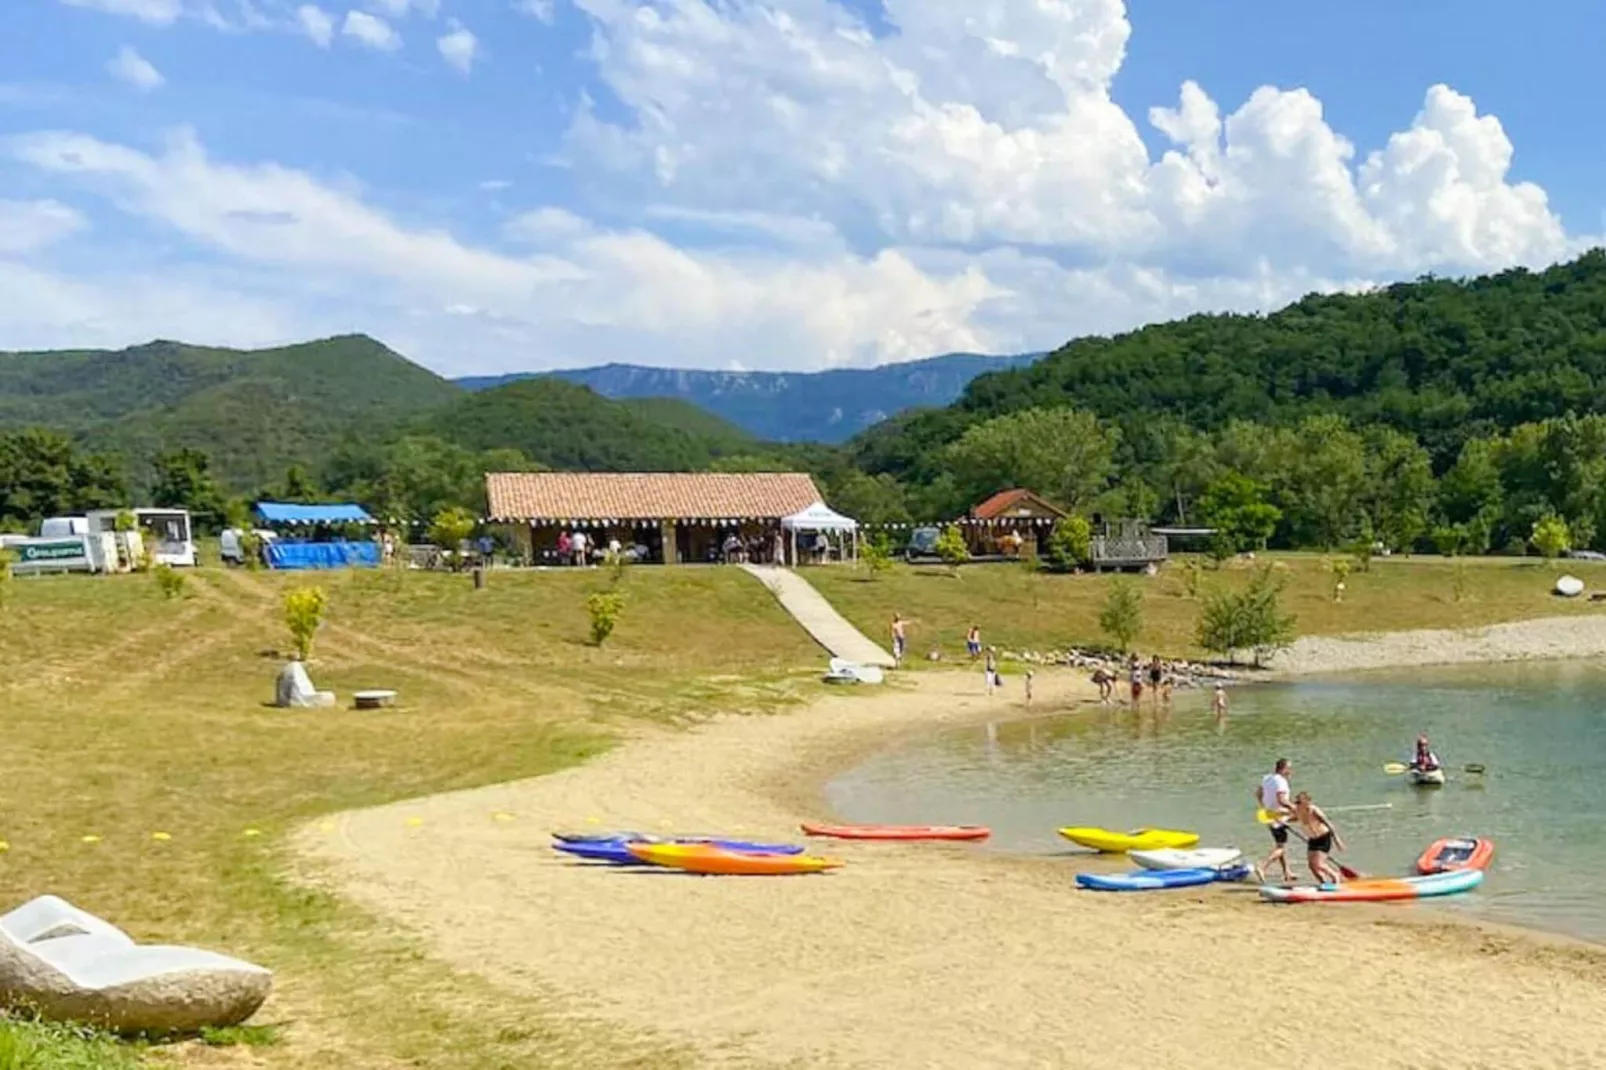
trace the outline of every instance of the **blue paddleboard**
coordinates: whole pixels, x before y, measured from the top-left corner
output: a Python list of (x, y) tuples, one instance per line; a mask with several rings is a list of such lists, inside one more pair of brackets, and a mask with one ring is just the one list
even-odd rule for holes
[(1208, 884), (1218, 881), (1232, 881), (1244, 879), (1250, 872), (1248, 865), (1239, 865), (1222, 869), (1141, 870), (1118, 875), (1085, 873), (1075, 876), (1078, 886), (1092, 890), (1113, 891), (1138, 891), (1190, 887)]

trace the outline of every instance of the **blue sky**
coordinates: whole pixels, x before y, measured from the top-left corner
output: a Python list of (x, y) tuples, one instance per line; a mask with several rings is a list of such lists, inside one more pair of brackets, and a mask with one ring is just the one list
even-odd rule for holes
[(626, 361), (668, 365), (806, 369), (907, 359), (955, 349), (1016, 352), (1204, 310), (1272, 308), (1313, 289), (1358, 288), (1425, 272), (1465, 273), (1553, 262), (1589, 246), (1603, 229), (1605, 171), (1588, 86), (1606, 8), (1561, 0), (1522, 15), (1487, 0), (1298, 5), (1232, 0), (882, 0), (360, 0), (353, 6), (285, 0), (16, 0), (0, 33), (0, 294), (0, 348), (124, 345), (159, 337), (251, 346), (364, 330), (435, 369), (454, 374)]

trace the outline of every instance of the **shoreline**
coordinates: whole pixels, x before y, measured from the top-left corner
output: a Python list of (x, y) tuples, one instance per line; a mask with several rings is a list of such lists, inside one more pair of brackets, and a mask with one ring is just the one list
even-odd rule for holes
[[(1082, 860), (983, 853), (961, 845), (820, 843), (811, 848), (849, 862), (830, 876), (784, 880), (726, 880), (604, 870), (559, 859), (545, 844), (549, 828), (634, 828), (646, 833), (723, 833), (798, 840), (797, 821), (829, 816), (820, 788), (836, 772), (905, 735), (953, 725), (1069, 712), (1095, 693), (1080, 673), (1044, 671), (1036, 704), (984, 696), (972, 672), (902, 674), (874, 694), (827, 695), (806, 708), (767, 717), (720, 717), (682, 731), (643, 730), (591, 763), (550, 776), (339, 815), (335, 835), (304, 829), (296, 842), (347, 894), (378, 914), (418, 931), (446, 961), (520, 993), (537, 993), (584, 1019), (696, 1046), (696, 1065), (847, 1067), (1102, 1066), (1145, 1059), (1164, 1066), (1237, 1067), (1247, 1047), (1292, 1059), (1308, 1054), (1306, 1028), (1288, 1017), (1267, 1016), (1257, 977), (1272, 963), (1289, 972), (1292, 1005), (1322, 1005), (1344, 1020), (1345, 1046), (1334, 1066), (1412, 1066), (1397, 1048), (1399, 1008), (1414, 1004), (1434, 1021), (1471, 1016), (1489, 1027), (1468, 1041), (1472, 1065), (1606, 1064), (1606, 953), (1576, 939), (1403, 908), (1269, 908), (1248, 887), (1135, 896), (1079, 894), (1072, 885)], [(1581, 1009), (1561, 1030), (1544, 1025), (1560, 1002)], [(1345, 962), (1342, 981), (1332, 977), (1329, 962)]]

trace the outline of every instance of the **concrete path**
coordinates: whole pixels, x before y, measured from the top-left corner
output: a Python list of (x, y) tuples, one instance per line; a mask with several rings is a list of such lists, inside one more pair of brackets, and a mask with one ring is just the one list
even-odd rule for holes
[(774, 566), (742, 565), (744, 569), (772, 592), (785, 610), (823, 647), (833, 656), (856, 664), (889, 668), (894, 664), (892, 656), (849, 623), (815, 588), (793, 570)]

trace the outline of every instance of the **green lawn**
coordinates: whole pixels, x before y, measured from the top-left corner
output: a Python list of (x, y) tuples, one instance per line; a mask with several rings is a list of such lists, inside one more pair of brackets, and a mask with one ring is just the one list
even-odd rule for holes
[[(584, 595), (607, 580), (602, 572), (493, 572), (486, 590), (474, 591), (467, 576), (373, 572), (301, 577), (204, 569), (191, 573), (187, 598), (165, 601), (149, 576), (14, 579), (0, 621), (0, 689), (6, 713), (8, 775), (1, 779), (0, 907), (53, 891), (151, 941), (195, 943), (266, 964), (278, 972), (268, 1021), (283, 1023), (278, 1042), (252, 1050), (253, 1065), (284, 1067), (378, 1066), (483, 1067), (586, 1066), (597, 1053), (587, 1034), (541, 1007), (445, 969), (353, 908), (285, 879), (284, 834), (317, 815), (423, 794), (540, 774), (593, 756), (631, 719), (674, 721), (717, 709), (775, 710), (811, 687), (818, 656), (811, 643), (748, 576), (725, 569), (640, 569), (623, 577), (626, 606), (617, 633), (603, 650), (588, 645)], [(400, 707), (382, 712), (276, 710), (266, 705), (288, 636), (279, 617), (284, 589), (309, 582), (325, 586), (332, 608), (309, 665), (316, 683), (345, 695), (363, 686), (398, 688)], [(0, 1031), (0, 1069), (114, 1066), (93, 1051), (132, 1057), (133, 1048), (17, 1027)], [(238, 1053), (192, 1043), (153, 1054), (192, 1066), (236, 1066)], [(513, 822), (508, 835), (527, 841), (545, 831)], [(7, 1061), (7, 1045), (34, 1045), (27, 1059)]]
[[(910, 652), (917, 665), (934, 646), (950, 656), (963, 651), (965, 632), (972, 623), (979, 625), (985, 642), (1010, 650), (1045, 650), (1105, 645), (1097, 620), (1112, 583), (1131, 582), (1143, 592), (1144, 627), (1137, 646), (1171, 656), (1199, 656), (1192, 634), (1200, 603), (1188, 596), (1183, 565), (1175, 560), (1156, 576), (1058, 575), (1031, 572), (1016, 564), (963, 565), (956, 574), (942, 566), (898, 566), (874, 580), (863, 570), (829, 567), (806, 570), (806, 575), (852, 622), (885, 644), (892, 613), (911, 619)], [(1465, 598), (1456, 601), (1455, 565), (1443, 558), (1377, 558), (1368, 572), (1352, 572), (1342, 602), (1334, 603), (1328, 559), (1311, 553), (1261, 556), (1286, 582), (1284, 605), (1295, 617), (1299, 634), (1333, 634), (1425, 628), (1460, 628), (1534, 617), (1606, 611), (1595, 603), (1558, 599), (1549, 593), (1556, 577), (1570, 570), (1592, 586), (1606, 585), (1606, 565), (1577, 562), (1546, 564), (1538, 559), (1480, 558), (1464, 560)], [(1201, 561), (1200, 592), (1245, 584), (1253, 568), (1235, 565), (1219, 570)]]

